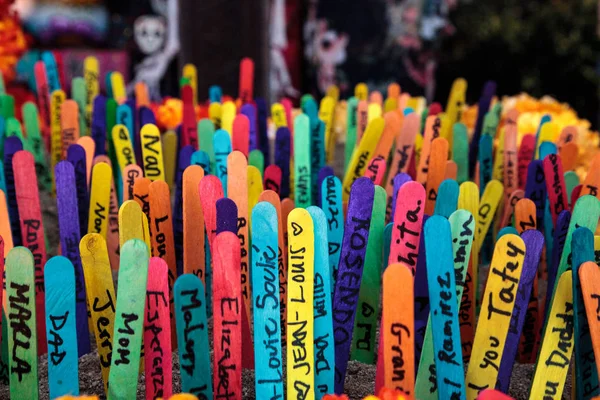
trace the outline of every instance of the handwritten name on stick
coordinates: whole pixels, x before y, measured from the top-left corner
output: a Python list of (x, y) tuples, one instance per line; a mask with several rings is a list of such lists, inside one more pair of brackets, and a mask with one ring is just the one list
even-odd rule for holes
[(216, 398), (226, 398), (230, 400), (242, 400), (241, 382), (242, 372), (242, 362), (241, 358), (242, 346), (242, 310), (244, 306), (241, 293), (240, 270), (240, 245), (239, 238), (232, 232), (223, 232), (214, 238), (212, 249), (214, 267), (213, 272), (213, 286), (214, 350), (213, 387)]
[(279, 250), (279, 226), (276, 209), (272, 204), (265, 202), (259, 202), (252, 211), (252, 273), (254, 316), (254, 341), (256, 398), (262, 398), (283, 397), (284, 380), (282, 369), (282, 361), (278, 264)]
[(136, 397), (141, 345), (142, 341), (149, 255), (147, 245), (139, 239), (132, 239), (122, 246), (119, 273), (118, 300), (116, 308), (115, 327), (113, 345), (114, 345), (109, 377), (108, 400), (127, 399)]
[(337, 279), (334, 294), (333, 306), (334, 334), (336, 346), (335, 352), (336, 356), (335, 362), (336, 370), (335, 393), (339, 394), (343, 393), (343, 388), (349, 355), (354, 318), (359, 296), (360, 285), (366, 252), (374, 198), (374, 185), (367, 177), (360, 177), (352, 185), (343, 240)]
[(454, 267), (454, 257), (450, 224), (446, 218), (439, 216), (431, 216), (425, 224), (425, 240), (427, 263), (427, 271), (431, 309), (430, 316), (433, 336), (438, 396), (442, 398), (456, 398), (465, 399), (464, 367), (462, 361), (462, 351), (460, 343), (460, 338), (458, 314), (458, 305), (455, 300), (456, 288), (456, 279)]
[(411, 271), (404, 265), (397, 262), (388, 266), (383, 275), (383, 315), (382, 319), (383, 339), (384, 380), (386, 388), (394, 388), (411, 395), (414, 391), (414, 315), (413, 292), (411, 283), (413, 279)]
[(289, 213), (288, 220), (288, 293), (287, 316), (287, 388), (293, 393), (293, 397), (314, 400), (314, 368), (313, 327), (314, 315), (313, 304), (314, 282), (314, 228), (312, 219), (308, 211), (304, 209), (296, 208)]
[(34, 263), (34, 258), (31, 252), (23, 247), (15, 247), (8, 254), (6, 258), (6, 296), (7, 300), (6, 319), (7, 324), (10, 377), (10, 398), (38, 400), (37, 336), (36, 323)]
[(481, 313), (475, 335), (469, 368), (466, 376), (467, 388), (467, 396), (469, 400), (476, 398), (479, 392), (485, 389), (495, 387), (499, 368), (514, 306), (525, 254), (525, 245), (521, 238), (512, 234), (506, 234), (498, 240), (495, 247), (485, 293), (482, 299)]
[(50, 397), (55, 398), (65, 395), (79, 395), (78, 358), (76, 316), (76, 298), (74, 265), (66, 258), (59, 255), (50, 259), (45, 266), (46, 314), (46, 323), (48, 350), (48, 381)]

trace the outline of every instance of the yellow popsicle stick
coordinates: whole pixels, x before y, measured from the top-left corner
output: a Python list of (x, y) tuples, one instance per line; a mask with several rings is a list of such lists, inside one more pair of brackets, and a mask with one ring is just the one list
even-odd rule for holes
[(248, 212), (249, 220), (252, 214), (252, 210), (259, 200), (260, 195), (263, 191), (263, 183), (261, 175), (259, 170), (254, 166), (247, 166), (248, 192)]
[(129, 133), (127, 127), (124, 125), (118, 124), (113, 127), (112, 134), (112, 139), (114, 144), (118, 165), (123, 178), (126, 166), (133, 164), (136, 164), (134, 150), (132, 146)]
[(281, 103), (274, 103), (271, 107), (271, 116), (274, 124), (276, 128), (284, 127), (288, 127), (287, 120), (285, 110), (285, 109)]
[[(420, 155), (417, 170), (417, 174), (416, 181), (417, 181), (424, 185), (426, 184), (429, 165), (430, 160), (431, 144), (433, 140), (440, 136), (441, 122), (438, 116), (430, 116), (426, 118), (425, 129), (425, 133), (423, 137), (422, 149), (416, 153)], [(421, 135), (417, 135), (418, 138)]]
[(163, 155), (160, 132), (156, 125), (150, 124), (145, 124), (141, 130), (141, 141), (144, 176), (152, 181), (159, 180), (165, 180)]
[(333, 125), (334, 113), (336, 102), (332, 97), (324, 97), (321, 101), (319, 109), (319, 117), (325, 124), (325, 139), (326, 153), (327, 161), (330, 162), (333, 158), (335, 151), (335, 140), (336, 142), (335, 134), (333, 131)]
[(355, 87), (354, 92), (354, 96), (360, 101), (366, 101), (368, 98), (368, 86), (364, 83), (358, 83)]
[(466, 377), (467, 391), (467, 400), (475, 400), (481, 390), (495, 387), (500, 363), (504, 349), (512, 314), (524, 260), (525, 250), (525, 244), (519, 236), (512, 234), (508, 234), (501, 237), (496, 244), (488, 278), (485, 294), (482, 299), (481, 314), (478, 323), (468, 370)]
[(343, 201), (347, 203), (351, 187), (355, 180), (363, 175), (369, 161), (375, 151), (385, 125), (384, 119), (380, 117), (375, 119), (369, 123), (357, 149), (354, 152), (345, 175), (343, 183)]
[(333, 84), (331, 85), (329, 85), (326, 91), (326, 96), (329, 97), (330, 97), (336, 102), (336, 104), (339, 99), (339, 87)]
[(111, 186), (112, 178), (112, 167), (103, 161), (94, 165), (92, 171), (92, 180), (90, 197), (88, 223), (88, 233), (99, 233), (105, 241), (107, 234), (109, 209), (110, 205)]
[(492, 178), (501, 182), (503, 182), (504, 166), (504, 158), (505, 136), (505, 129), (501, 129), (498, 138), (498, 143), (495, 151)]
[(164, 171), (165, 179), (171, 191), (174, 185), (176, 166), (177, 158), (177, 153), (178, 139), (177, 134), (173, 131), (167, 131), (162, 137), (162, 141), (164, 164)]
[(123, 104), (127, 99), (126, 90), (123, 77), (121, 73), (117, 71), (115, 71), (110, 74), (111, 86), (112, 84), (113, 97), (119, 104)]
[(475, 239), (477, 240), (476, 245), (477, 252), (479, 252), (484, 239), (493, 220), (498, 206), (503, 198), (503, 185), (497, 180), (492, 179), (487, 185), (481, 198), (478, 212), (477, 231)]
[(227, 131), (231, 137), (233, 130), (233, 122), (235, 118), (236, 114), (236, 108), (235, 104), (231, 101), (227, 101), (223, 103), (221, 110), (222, 110), (221, 119), (221, 128)]
[[(287, 337), (287, 378), (288, 396), (293, 397), (303, 392), (302, 399), (315, 400), (314, 379), (314, 359), (313, 330), (314, 323), (313, 306), (314, 262), (314, 231), (313, 222), (309, 212), (304, 209), (296, 208), (288, 215), (288, 284)], [(304, 357), (297, 356), (304, 353)]]
[[(52, 92), (50, 102), (50, 120), (51, 142), (51, 172), (54, 177), (54, 171), (55, 167), (62, 159), (63, 152), (62, 149), (62, 132), (61, 117), (62, 105), (66, 99), (65, 91), (59, 90)], [(53, 181), (53, 188), (55, 184), (53, 178)]]
[(86, 128), (87, 132), (86, 135), (90, 135), (91, 131), (91, 126), (93, 107), (93, 102), (95, 98), (99, 93), (100, 89), (99, 80), (99, 64), (97, 58), (93, 56), (89, 56), (84, 59), (83, 68), (83, 73), (86, 89), (86, 107), (85, 111), (86, 119)]
[(151, 243), (149, 231), (148, 220), (146, 216), (143, 212), (140, 205), (135, 200), (126, 200), (121, 206), (119, 210), (118, 221), (119, 219), (119, 236), (120, 248), (130, 239), (139, 239), (143, 241), (147, 244), (150, 256), (151, 247)]
[(546, 141), (556, 143), (559, 137), (560, 133), (560, 129), (559, 124), (553, 121), (550, 121), (542, 125), (540, 132), (539, 139), (537, 143), (536, 150), (536, 158), (539, 158), (539, 150), (541, 143)]
[(182, 72), (183, 77), (187, 79), (192, 89), (193, 93), (193, 98), (194, 106), (198, 105), (197, 104), (198, 91), (197, 86), (197, 70), (195, 65), (189, 63), (184, 65)]
[(368, 106), (367, 117), (367, 121), (369, 122), (376, 118), (378, 118), (382, 116), (382, 110), (381, 106), (377, 103), (369, 103)]
[(561, 275), (557, 287), (547, 323), (544, 337), (531, 387), (530, 399), (562, 398), (565, 383), (569, 367), (574, 345), (573, 318), (573, 300), (572, 271), (568, 270)]
[(450, 92), (445, 112), (445, 118), (446, 122), (442, 127), (442, 136), (448, 140), (451, 148), (452, 148), (452, 130), (454, 123), (459, 122), (462, 116), (462, 109), (465, 103), (465, 98), (467, 86), (467, 81), (463, 78), (456, 78), (453, 83)]
[(220, 129), (221, 125), (222, 111), (222, 107), (220, 103), (214, 102), (210, 104), (209, 109), (209, 116), (210, 120), (214, 123), (215, 129)]
[(116, 298), (106, 243), (101, 235), (94, 233), (89, 233), (81, 239), (79, 246), (86, 288), (86, 296), (90, 314), (90, 320), (97, 346), (105, 392), (108, 390), (108, 379), (111, 361), (115, 311), (116, 307)]

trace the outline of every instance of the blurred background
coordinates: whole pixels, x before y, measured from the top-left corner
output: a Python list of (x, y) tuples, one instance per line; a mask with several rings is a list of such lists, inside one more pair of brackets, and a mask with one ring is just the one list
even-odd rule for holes
[(242, 57), (252, 57), (255, 62), (255, 93), (272, 101), (287, 97), (296, 102), (305, 93), (321, 96), (332, 83), (338, 86), (342, 98), (352, 95), (355, 83), (366, 82), (372, 90), (384, 91), (389, 83), (398, 81), (403, 91), (445, 104), (453, 80), (463, 76), (468, 82), (467, 103), (476, 103), (486, 80), (497, 81), (497, 95), (516, 95), (524, 91), (537, 98), (547, 95), (569, 104), (598, 130), (600, 62), (599, 41), (599, 0), (221, 0), (0, 0), (0, 65), (9, 93), (26, 98), (35, 89), (32, 70), (42, 50), (52, 50), (63, 67), (66, 82), (80, 75), (83, 57), (92, 54), (99, 58), (102, 71), (119, 70), (128, 82), (147, 81), (153, 98), (178, 95), (180, 71), (185, 63), (194, 63), (198, 69), (198, 89), (202, 100), (208, 96), (208, 88), (214, 84), (220, 85), (225, 93), (235, 95), (237, 91), (239, 62)]

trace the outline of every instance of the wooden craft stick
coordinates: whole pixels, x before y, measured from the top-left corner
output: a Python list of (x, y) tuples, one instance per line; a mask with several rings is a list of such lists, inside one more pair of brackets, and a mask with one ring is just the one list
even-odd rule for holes
[(235, 203), (229, 198), (223, 198), (216, 201), (216, 213), (217, 217), (216, 234), (227, 231), (237, 234), (238, 209)]
[(401, 263), (409, 268), (414, 276), (416, 268), (424, 210), (425, 196), (425, 190), (421, 184), (415, 181), (406, 183), (399, 189), (397, 204), (394, 216), (394, 228), (392, 232), (392, 239), (388, 264)]
[(515, 298), (523, 266), (525, 247), (523, 240), (519, 237), (514, 235), (504, 235), (496, 244), (485, 292), (482, 298), (482, 307), (485, 317), (479, 319), (472, 350), (471, 359), (466, 377), (468, 399), (475, 399), (480, 391), (495, 386), (500, 362), (505, 347), (505, 343), (515, 302)]
[(20, 243), (32, 252), (34, 259), (35, 294), (36, 314), (37, 318), (36, 323), (38, 334), (37, 349), (41, 355), (46, 353), (46, 343), (44, 283), (44, 268), (47, 258), (43, 219), (41, 209), (33, 155), (25, 151), (17, 151), (12, 158), (12, 167), (14, 175), (14, 183), (15, 197), (20, 211), (17, 217), (17, 223), (21, 237)]
[(115, 149), (119, 168), (122, 176), (124, 180), (127, 176), (125, 172), (126, 167), (136, 164), (135, 155), (128, 129), (125, 125), (117, 124), (112, 128), (112, 139)]
[(566, 189), (564, 179), (564, 174), (560, 157), (554, 154), (550, 154), (544, 158), (543, 163), (544, 172), (548, 196), (550, 204), (550, 210), (553, 223), (555, 226), (559, 213), (568, 208), (568, 202)]
[(181, 345), (181, 350), (179, 354), (180, 373), (182, 386), (181, 390), (199, 397), (204, 396), (208, 399), (212, 398), (212, 385), (210, 359), (210, 354), (204, 350), (209, 347), (207, 318), (204, 286), (196, 275), (184, 274), (177, 279), (174, 286), (174, 299), (175, 303), (178, 341)]
[(536, 230), (536, 208), (535, 203), (529, 199), (523, 198), (516, 203), (515, 210), (515, 227), (520, 234), (527, 230), (532, 229)]
[(334, 130), (333, 129), (333, 122), (335, 114), (335, 109), (336, 101), (331, 97), (326, 96), (321, 101), (319, 109), (319, 118), (325, 123), (325, 133), (324, 138), (326, 158), (327, 162), (330, 163), (334, 160), (335, 145), (337, 138)]
[[(452, 234), (452, 249), (453, 253), (457, 307), (460, 307), (464, 289), (466, 286), (467, 271), (472, 255), (471, 251), (475, 229), (475, 218), (471, 213), (465, 210), (456, 210), (449, 218)], [(433, 341), (432, 322), (429, 318), (424, 335), (423, 346), (415, 386), (415, 395), (420, 399), (437, 399), (437, 380)], [(459, 314), (460, 320), (464, 319)], [(455, 361), (459, 363), (463, 361)]]
[(132, 239), (138, 239), (145, 242), (149, 249), (151, 249), (151, 241), (149, 233), (148, 220), (141, 207), (138, 203), (132, 200), (126, 200), (121, 206), (119, 210), (119, 243), (121, 247), (128, 241)]
[(562, 161), (564, 171), (570, 171), (574, 170), (576, 166), (578, 161), (579, 149), (577, 144), (573, 142), (569, 142), (564, 145), (560, 148), (558, 153)]
[(221, 129), (214, 134), (215, 169), (214, 174), (220, 179), (224, 192), (225, 196), (227, 196), (227, 188), (228, 186), (227, 181), (228, 177), (227, 164), (227, 159), (232, 150), (230, 135), (225, 130)]
[(241, 358), (242, 352), (242, 310), (243, 306), (241, 294), (240, 271), (238, 267), (240, 263), (240, 253), (239, 238), (231, 232), (223, 232), (215, 237), (212, 247), (213, 263), (214, 267), (213, 274), (213, 327), (214, 343), (218, 343), (214, 350), (214, 358), (213, 371), (218, 371), (213, 377), (214, 397), (226, 397), (233, 400), (242, 400), (242, 362)]
[[(384, 378), (385, 387), (403, 391), (408, 395), (412, 395), (414, 391), (414, 327), (413, 316), (414, 310), (412, 285), (406, 283), (412, 281), (412, 275), (409, 268), (400, 263), (393, 263), (387, 267), (383, 275), (383, 314), (382, 318)], [(394, 305), (401, 295), (401, 306)]]
[(264, 186), (265, 190), (271, 190), (279, 194), (281, 189), (282, 179), (282, 172), (280, 168), (275, 164), (271, 164), (265, 168), (264, 173)]
[(258, 169), (252, 166), (247, 166), (248, 186), (248, 209), (251, 210), (258, 203), (260, 195), (263, 191), (262, 178)]
[(366, 130), (363, 138), (361, 138), (359, 146), (354, 153), (349, 165), (343, 181), (343, 200), (347, 201), (353, 184), (359, 177), (363, 176), (368, 161), (374, 153), (384, 128), (385, 123), (383, 118), (380, 117), (373, 120), (369, 124)]
[(23, 247), (15, 247), (7, 254), (6, 261), (6, 322), (7, 328), (8, 351), (11, 355), (9, 360), (10, 399), (38, 399), (38, 347), (37, 332), (45, 332), (45, 325), (37, 326), (44, 330), (36, 330), (35, 280), (34, 265), (34, 258), (31, 252)]
[(345, 171), (351, 159), (357, 140), (357, 115), (358, 99), (355, 97), (350, 97), (347, 101), (347, 118), (346, 123), (347, 127), (346, 140), (344, 154), (344, 169)]
[[(365, 258), (374, 197), (374, 186), (368, 178), (361, 177), (357, 179), (352, 188), (348, 209), (343, 241), (338, 272), (340, 278), (336, 282), (333, 304), (333, 314), (334, 331), (337, 337), (344, 340), (336, 340), (335, 363), (336, 372), (335, 391), (338, 394), (342, 393), (344, 384), (351, 342), (351, 334), (354, 324), (354, 317), (358, 299), (358, 294), (364, 263), (359, 261)], [(358, 267), (350, 264), (352, 260), (359, 260)], [(354, 293), (348, 297), (347, 293)]]
[(182, 147), (186, 145), (192, 145), (196, 150), (198, 147), (198, 136), (195, 109), (196, 99), (194, 86), (190, 85), (186, 85), (181, 88), (181, 93), (183, 104), (183, 111), (182, 132), (181, 139)]
[[(312, 197), (314, 203), (319, 197), (319, 183), (318, 179), (319, 173), (325, 164), (326, 160), (325, 139), (325, 124), (316, 115), (311, 118), (309, 114), (310, 122), (310, 145), (311, 175)], [(310, 102), (309, 104), (314, 104), (314, 102)], [(316, 113), (316, 104), (315, 106), (315, 115)]]
[(211, 102), (210, 106), (209, 107), (209, 117), (212, 122), (214, 125), (215, 129), (219, 129), (221, 128), (221, 124), (222, 108), (220, 102)]
[(204, 216), (201, 201), (197, 190), (204, 175), (203, 168), (193, 165), (185, 169), (183, 176), (183, 190), (182, 194), (183, 200), (183, 270), (184, 274), (194, 274), (200, 279), (205, 286), (206, 278), (205, 252), (204, 245), (205, 240), (204, 229)]
[(201, 180), (198, 189), (200, 197), (208, 239), (212, 251), (212, 243), (216, 235), (216, 201), (221, 198), (223, 198), (223, 191), (219, 179), (214, 176), (205, 176)]
[(457, 165), (454, 161), (450, 160), (448, 160), (446, 164), (445, 171), (444, 179), (447, 179), (456, 180), (458, 171), (456, 170), (458, 169)]
[(533, 158), (534, 153), (535, 149), (535, 135), (531, 134), (523, 135), (517, 156), (518, 162), (518, 178), (519, 188), (523, 190), (525, 189), (528, 175), (527, 174), (529, 164)]
[(257, 397), (283, 395), (284, 381), (280, 359), (282, 354), (281, 343), (280, 308), (278, 259), (281, 255), (281, 249), (279, 243), (280, 234), (279, 229), (280, 223), (276, 209), (273, 205), (266, 202), (261, 202), (256, 205), (252, 211), (252, 277), (253, 285), (254, 325), (255, 382)]
[(468, 180), (469, 176), (468, 167), (468, 145), (469, 147), (467, 129), (463, 123), (457, 122), (452, 126), (452, 160), (457, 164), (457, 182), (460, 184)]
[(404, 173), (408, 171), (409, 161), (411, 158), (413, 152), (414, 140), (419, 128), (418, 116), (415, 113), (405, 116), (400, 133), (396, 138), (396, 143), (393, 158), (390, 167), (386, 184), (386, 191), (388, 198), (388, 204), (386, 210), (386, 220), (390, 220), (393, 215), (392, 206), (390, 202), (393, 195), (393, 180), (396, 175), (400, 173)]
[(73, 165), (65, 161), (61, 161), (56, 167), (55, 175), (56, 177), (56, 190), (59, 221), (58, 220), (61, 249), (61, 253), (69, 259), (74, 269), (76, 285), (76, 320), (78, 341), (79, 355), (80, 357), (90, 352), (89, 331), (87, 313), (85, 287), (85, 283), (79, 250), (80, 232), (77, 198), (77, 188), (75, 184), (75, 175)]
[(351, 352), (352, 359), (365, 363), (373, 364), (375, 360), (376, 347), (375, 334), (378, 326), (379, 304), (379, 294), (381, 290), (381, 275), (383, 236), (385, 224), (385, 214), (384, 214), (386, 198), (385, 190), (379, 186), (375, 186), (375, 192), (366, 255), (359, 295), (359, 301), (355, 321)]
[(140, 166), (135, 164), (131, 164), (124, 168), (123, 175), (124, 179), (123, 198), (124, 201), (130, 200), (134, 200), (134, 189), (135, 181), (139, 178), (143, 178), (143, 174), (142, 170)]
[(171, 396), (173, 390), (172, 385), (172, 362), (169, 306), (170, 300), (168, 280), (168, 267), (165, 261), (158, 257), (153, 257), (149, 260), (144, 318), (144, 338), (145, 348), (144, 352), (146, 400), (153, 400), (161, 396), (167, 398)]
[(378, 144), (374, 153), (374, 157), (381, 157), (388, 160), (393, 143), (397, 140), (397, 136), (400, 134), (403, 123), (403, 115), (394, 111), (392, 112), (387, 112), (384, 116), (385, 126)]
[(447, 218), (449, 218), (451, 214), (455, 212), (457, 208), (458, 199), (459, 195), (459, 185), (455, 180), (451, 179), (444, 179), (439, 186), (438, 195), (438, 199), (436, 202), (434, 212), (435, 215), (441, 215)]
[(34, 73), (36, 84), (37, 98), (37, 102), (41, 117), (43, 134), (47, 144), (49, 143), (50, 135), (49, 125), (50, 123), (50, 102), (51, 98), (50, 91), (48, 84), (46, 69), (45, 65), (41, 60), (34, 63)]
[(436, 202), (438, 195), (438, 189), (445, 176), (445, 171), (448, 153), (448, 143), (446, 139), (439, 137), (432, 141), (431, 145), (430, 154), (431, 159), (428, 168), (426, 183), (426, 194), (425, 213), (431, 216), (434, 212)]
[(251, 102), (253, 98), (254, 65), (254, 61), (250, 58), (246, 57), (240, 61), (239, 84), (239, 88), (238, 95), (244, 105), (245, 104)]
[(231, 101), (224, 101), (221, 108), (222, 112), (221, 117), (221, 129), (225, 130), (229, 135), (231, 137), (233, 130), (233, 122), (236, 115), (236, 105)]
[[(454, 256), (450, 224), (447, 219), (441, 216), (431, 216), (424, 225), (424, 230), (427, 261), (427, 277), (429, 284), (429, 290), (431, 309), (430, 314), (433, 338), (438, 396), (444, 398), (459, 397), (465, 399), (464, 368), (462, 362), (462, 352), (460, 342), (460, 335), (458, 313), (458, 305), (453, 296), (456, 292), (456, 286)], [(444, 355), (451, 354), (449, 359)]]
[[(85, 110), (86, 122), (86, 131), (91, 133), (92, 118), (94, 99), (99, 93), (100, 89), (99, 80), (99, 64), (97, 58), (93, 56), (88, 56), (84, 59), (83, 66), (83, 77), (85, 82), (86, 94), (86, 106)], [(138, 105), (139, 103), (141, 99), (138, 99)]]
[(12, 235), (10, 227), (10, 221), (6, 201), (6, 197), (3, 191), (0, 189), (0, 237), (4, 240), (2, 240), (4, 247), (5, 253), (8, 253), (13, 247), (13, 242)]
[(106, 99), (103, 95), (99, 95), (94, 98), (91, 132), (91, 135), (95, 143), (95, 155), (102, 155), (106, 154), (106, 137), (107, 133), (106, 128)]
[(290, 165), (291, 143), (291, 137), (289, 129), (286, 127), (281, 127), (276, 131), (275, 146), (275, 164), (280, 168), (282, 175), (280, 190), (280, 196), (283, 198), (290, 196)]
[(451, 133), (455, 123), (459, 122), (461, 118), (465, 101), (467, 86), (467, 81), (462, 78), (456, 78), (453, 82), (449, 95), (445, 112), (447, 120), (445, 129), (443, 129), (442, 136), (446, 138), (452, 145), (453, 143)]
[(545, 335), (536, 366), (531, 388), (531, 398), (542, 398), (549, 395), (561, 399), (568, 371), (573, 348), (573, 305), (572, 282), (572, 271), (565, 271), (560, 277), (550, 312)]
[(51, 91), (53, 91), (61, 89), (61, 84), (59, 74), (59, 70), (56, 59), (54, 55), (51, 51), (44, 51), (41, 55), (41, 59), (44, 63), (46, 67), (48, 78), (48, 83)]
[(540, 154), (540, 147), (543, 142), (551, 142), (553, 143), (557, 141), (559, 134), (558, 129), (559, 129), (558, 125), (554, 120), (553, 122), (548, 115), (548, 120), (544, 122), (543, 118), (540, 123), (540, 127), (537, 134), (536, 149), (536, 158), (541, 159)]
[(77, 102), (70, 100), (64, 100), (61, 105), (60, 117), (62, 144), (62, 154), (61, 159), (65, 160), (68, 147), (72, 144), (77, 142), (80, 136), (79, 121), (79, 112)]
[(99, 234), (91, 233), (83, 237), (79, 245), (83, 270), (85, 278), (87, 301), (90, 306), (91, 320), (98, 352), (104, 385), (105, 394), (108, 390), (108, 379), (112, 354), (115, 308), (115, 295), (111, 269), (105, 240)]
[(493, 176), (493, 138), (489, 135), (485, 134), (480, 138), (479, 149), (479, 158), (478, 162), (479, 170), (479, 174), (476, 176), (480, 179), (478, 183), (480, 190), (480, 192), (483, 193), (483, 191), (491, 180)]
[[(508, 200), (512, 193), (519, 188), (518, 162), (517, 139), (518, 136), (516, 120), (512, 123), (507, 123), (505, 126), (503, 159), (503, 178), (505, 199)], [(507, 121), (514, 121), (510, 118), (507, 118)]]
[(362, 100), (367, 100), (368, 96), (368, 88), (366, 84), (364, 83), (359, 83), (355, 86), (354, 91), (354, 95), (357, 99)]
[(306, 208), (313, 204), (311, 182), (311, 155), (310, 124), (309, 119), (306, 115), (302, 114), (296, 117), (294, 121), (294, 166), (295, 170), (294, 177), (294, 191), (296, 206), (300, 208)]
[(574, 191), (577, 186), (580, 186), (580, 182), (579, 177), (574, 171), (568, 171), (564, 173), (565, 186), (568, 200), (569, 200), (569, 210), (572, 205), (572, 199)]
[(498, 180), (493, 180), (488, 183), (481, 198), (479, 209), (478, 213), (479, 217), (477, 226), (478, 234), (476, 245), (476, 250), (480, 251), (484, 239), (488, 231), (495, 214), (497, 208), (503, 197), (503, 186)]
[(141, 129), (141, 138), (142, 152), (144, 172), (144, 176), (153, 181), (160, 180), (165, 180), (165, 176), (162, 147), (160, 137), (160, 133), (157, 127), (152, 124), (144, 124)]
[(525, 196), (533, 201), (536, 205), (536, 217), (537, 219), (536, 226), (543, 226), (544, 213), (547, 194), (546, 191), (545, 177), (544, 172), (543, 165), (541, 160), (534, 160), (529, 164), (527, 176), (527, 182), (525, 192)]
[[(62, 129), (61, 119), (62, 109), (62, 105), (66, 99), (65, 93), (61, 90), (51, 92), (50, 103), (50, 115), (51, 149), (51, 167), (53, 172), (57, 163), (62, 160), (63, 154)], [(64, 153), (66, 155), (66, 148)]]
[(596, 369), (600, 371), (600, 332), (599, 328), (600, 320), (598, 317), (598, 306), (600, 295), (600, 271), (597, 264), (591, 260), (583, 263), (579, 268), (579, 279), (581, 286), (581, 290), (585, 306), (585, 310), (589, 327), (589, 331), (591, 338), (593, 349)]
[(37, 107), (34, 102), (25, 102), (22, 107), (23, 123), (24, 128), (27, 138), (27, 142), (34, 157), (39, 178), (43, 186), (48, 190), (50, 189), (48, 164), (46, 158), (46, 153), (40, 125), (40, 118)]
[[(169, 284), (171, 294), (177, 274), (177, 269), (175, 249), (174, 245), (173, 226), (171, 211), (170, 192), (169, 188), (166, 182), (157, 180), (151, 183), (149, 187), (149, 195), (151, 222), (150, 226), (152, 247), (152, 256), (164, 259), (169, 268)], [(171, 337), (175, 339), (175, 320), (171, 318)], [(173, 302), (171, 300), (171, 315), (174, 314)], [(176, 341), (172, 339), (173, 349), (176, 348)]]
[(417, 172), (416, 181), (424, 185), (426, 184), (431, 152), (431, 145), (434, 139), (436, 139), (440, 134), (441, 122), (439, 117), (433, 116), (427, 117), (425, 128), (425, 133), (423, 139), (423, 147), (421, 151)]
[[(522, 189), (518, 189), (513, 191), (508, 200), (504, 206), (502, 218), (499, 226), (504, 227), (510, 225), (512, 219), (515, 212), (516, 205), (519, 201), (525, 197), (525, 193)], [(535, 212), (534, 215), (535, 218)]]
[(582, 187), (580, 194), (580, 197), (587, 195), (591, 195), (593, 196), (600, 197), (600, 154), (597, 154), (592, 160), (589, 166), (587, 174), (583, 182)]
[[(8, 137), (5, 142), (3, 165), (5, 180), (5, 186), (9, 216), (10, 227), (15, 246), (19, 246), (22, 245), (20, 219), (19, 214), (19, 210), (16, 192), (16, 187), (14, 169), (12, 160), (15, 154), (23, 150), (22, 141), (17, 137)], [(32, 188), (37, 191), (37, 187), (32, 185)]]
[(234, 118), (232, 128), (233, 131), (231, 140), (232, 142), (232, 150), (236, 150), (242, 152), (248, 158), (249, 150), (250, 122), (248, 118), (244, 114), (239, 114)]
[(48, 343), (48, 382), (50, 397), (55, 398), (65, 395), (79, 395), (78, 355), (77, 341), (75, 288), (76, 284), (73, 264), (66, 258), (59, 255), (50, 259), (45, 266), (44, 273), (44, 282), (46, 297), (46, 324)]
[(84, 148), (77, 144), (73, 144), (68, 148), (67, 155), (67, 161), (73, 165), (74, 169), (77, 203), (77, 207), (79, 218), (79, 224), (80, 236), (84, 236), (87, 232), (89, 205), (89, 198), (87, 176), (86, 156)]
[(108, 226), (108, 217), (111, 185), (112, 173), (112, 168), (106, 163), (100, 162), (93, 165), (90, 195), (90, 206), (88, 220), (88, 233), (100, 233), (106, 241)]
[(83, 147), (85, 151), (86, 155), (86, 174), (88, 186), (88, 188), (91, 181), (91, 175), (93, 160), (95, 152), (95, 143), (93, 138), (85, 136), (87, 137), (81, 137), (77, 142), (77, 144)]
[(514, 400), (513, 398), (505, 394), (500, 391), (492, 389), (485, 389), (478, 395), (477, 400)]
[[(288, 247), (288, 293), (287, 316), (287, 370), (291, 371), (287, 374), (287, 388), (308, 399), (314, 399), (315, 395), (314, 380), (314, 366), (313, 331), (313, 321), (314, 315), (313, 306), (314, 276), (314, 231), (313, 222), (309, 212), (303, 209), (296, 208), (289, 214), (288, 221), (289, 242)], [(303, 353), (302, 358), (296, 355)]]
[(523, 267), (517, 290), (513, 311), (512, 311), (510, 328), (508, 331), (499, 369), (496, 387), (505, 392), (508, 391), (516, 355), (519, 347), (519, 342), (528, 313), (524, 312), (528, 307), (528, 303), (535, 303), (535, 314), (537, 314), (537, 296), (532, 298), (531, 294), (544, 244), (543, 234), (535, 229), (532, 229), (526, 232), (523, 232), (522, 237), (526, 249)]
[(240, 109), (240, 114), (244, 115), (248, 118), (249, 122), (249, 159), (251, 156), (253, 151), (258, 151), (263, 154), (259, 147), (258, 127), (257, 114), (257, 110), (255, 105), (251, 103), (245, 103)]
[(215, 130), (215, 126), (211, 120), (205, 118), (198, 121), (197, 129), (198, 133), (199, 149), (206, 152), (210, 159), (211, 165), (210, 164), (211, 170), (214, 169), (215, 158), (213, 144), (213, 138)]
[(187, 79), (192, 90), (192, 95), (194, 106), (197, 104), (198, 91), (197, 82), (197, 70), (195, 65), (188, 63), (183, 66), (182, 72), (182, 76)]
[(121, 250), (121, 260), (119, 268), (119, 282), (114, 327), (114, 337), (113, 342), (114, 350), (109, 375), (108, 398), (122, 399), (136, 396), (140, 358), (140, 351), (142, 344), (146, 287), (148, 272), (148, 265), (149, 259), (147, 246), (142, 240), (134, 239), (125, 243)]

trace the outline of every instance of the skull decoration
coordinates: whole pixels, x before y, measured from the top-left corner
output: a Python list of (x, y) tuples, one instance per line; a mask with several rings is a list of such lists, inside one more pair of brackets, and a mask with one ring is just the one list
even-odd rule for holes
[(136, 19), (134, 26), (134, 35), (135, 41), (138, 47), (143, 54), (148, 55), (153, 54), (162, 49), (166, 39), (166, 24), (164, 18), (150, 15), (141, 16)]

